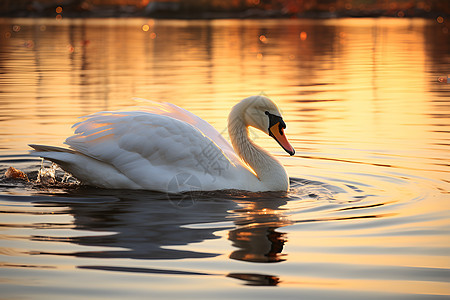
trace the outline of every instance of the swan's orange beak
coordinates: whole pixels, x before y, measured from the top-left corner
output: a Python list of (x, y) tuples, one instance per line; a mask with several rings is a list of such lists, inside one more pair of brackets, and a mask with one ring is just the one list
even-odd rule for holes
[[(294, 149), (287, 139), (285, 134), (284, 133), (284, 129), (286, 125), (285, 125), (283, 121), (278, 122), (269, 128), (269, 135), (274, 138), (285, 151), (291, 155), (291, 156), (295, 154), (295, 150)], [(283, 124), (284, 125), (279, 124), (282, 122)]]

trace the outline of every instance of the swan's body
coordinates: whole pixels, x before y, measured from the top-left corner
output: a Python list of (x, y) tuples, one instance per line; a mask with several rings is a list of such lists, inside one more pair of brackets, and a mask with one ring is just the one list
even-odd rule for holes
[(289, 187), (289, 180), (286, 172), (281, 163), (250, 140), (248, 133), (248, 126), (253, 126), (273, 136), (287, 152), (293, 155), (294, 151), (284, 136), (283, 131), (285, 125), (275, 104), (267, 98), (260, 96), (245, 98), (233, 108), (228, 118), (228, 130), (234, 149), (209, 123), (189, 112), (174, 105), (155, 103), (150, 107), (136, 111), (101, 112), (87, 116), (80, 122), (74, 125), (76, 133), (65, 141), (71, 149), (39, 145), (29, 145), (35, 149), (32, 154), (54, 161), (85, 184), (106, 188), (142, 189), (166, 192), (181, 192), (193, 190), (213, 190), (234, 189), (252, 191), (286, 191)]

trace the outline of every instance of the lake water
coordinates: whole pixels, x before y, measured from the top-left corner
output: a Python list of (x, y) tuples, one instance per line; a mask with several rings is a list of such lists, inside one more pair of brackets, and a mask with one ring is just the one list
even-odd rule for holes
[[(0, 23), (0, 246), (1, 251), (0, 278), (1, 297), (7, 299), (138, 298), (202, 299), (448, 299), (450, 295), (450, 133), (450, 84), (440, 83), (436, 79), (450, 73), (450, 36), (446, 25), (433, 20), (405, 19), (273, 20), (255, 21), (248, 20), (184, 21), (129, 19), (53, 20), (49, 19), (2, 19)], [(251, 132), (255, 142), (263, 146), (283, 162), (291, 178), (291, 189), (288, 194), (272, 193), (204, 193), (174, 196), (147, 191), (105, 190), (66, 184), (39, 184), (34, 181), (42, 160), (28, 156), (28, 143), (62, 146), (78, 117), (101, 110), (114, 110), (136, 105), (133, 96), (174, 103), (205, 119), (226, 136), (226, 118), (231, 107), (241, 99), (256, 94), (264, 94), (275, 100), (283, 112), (287, 127), (286, 132), (298, 154), (291, 158), (270, 138), (255, 130)], [(3, 175), (9, 166), (22, 170), (30, 176), (31, 182), (6, 180)]]

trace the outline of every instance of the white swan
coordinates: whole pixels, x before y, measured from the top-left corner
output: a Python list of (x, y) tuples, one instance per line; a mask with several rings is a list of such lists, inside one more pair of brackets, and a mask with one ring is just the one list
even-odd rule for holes
[(250, 191), (287, 191), (289, 187), (289, 179), (284, 168), (278, 160), (249, 139), (248, 127), (252, 126), (272, 136), (289, 155), (294, 155), (295, 151), (286, 138), (283, 130), (286, 126), (276, 105), (268, 98), (261, 96), (253, 96), (243, 100), (233, 107), (228, 119), (228, 128), (232, 146), (207, 122), (191, 113), (173, 104), (152, 102), (152, 106), (134, 111), (101, 112), (83, 117), (82, 121), (75, 124), (75, 135), (68, 138), (65, 143), (69, 145), (70, 149), (41, 145), (30, 145), (34, 150), (30, 153), (35, 156), (40, 156), (54, 162), (85, 184), (105, 188), (143, 189), (172, 193), (196, 190), (209, 191), (213, 190), (234, 189)]

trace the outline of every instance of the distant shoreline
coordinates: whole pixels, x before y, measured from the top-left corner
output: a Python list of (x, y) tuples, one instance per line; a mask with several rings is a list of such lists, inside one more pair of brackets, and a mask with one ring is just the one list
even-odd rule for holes
[(84, 10), (65, 8), (61, 14), (57, 14), (53, 8), (45, 8), (41, 11), (31, 10), (19, 10), (4, 12), (0, 12), (0, 18), (55, 18), (59, 15), (64, 18), (141, 18), (164, 19), (193, 20), (235, 19), (328, 19), (351, 18), (379, 18), (383, 17), (406, 18), (417, 18), (434, 19), (440, 16), (446, 18), (450, 15), (441, 12), (417, 10), (410, 11), (406, 10), (388, 11), (367, 11), (351, 10), (331, 12), (325, 11), (310, 11), (297, 14), (284, 14), (278, 11), (267, 11), (252, 9), (241, 11), (230, 12), (208, 11), (160, 11), (152, 13), (147, 13), (142, 9), (136, 9), (136, 7), (125, 6), (113, 6), (109, 7), (94, 8), (90, 10)]

